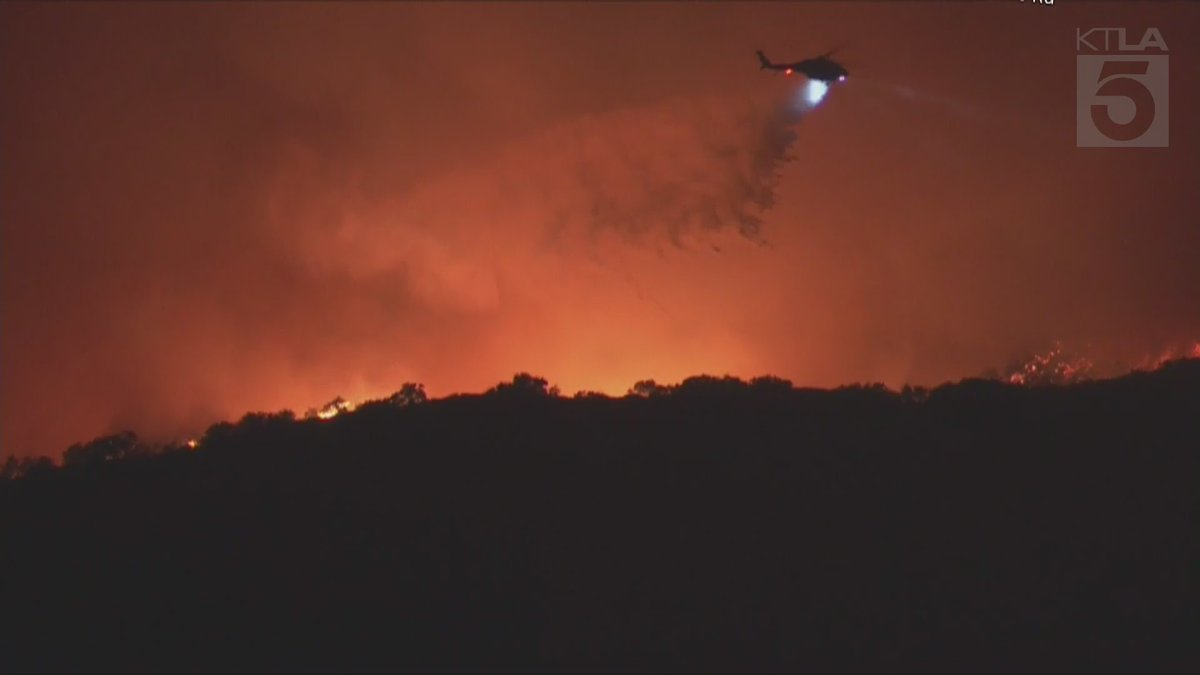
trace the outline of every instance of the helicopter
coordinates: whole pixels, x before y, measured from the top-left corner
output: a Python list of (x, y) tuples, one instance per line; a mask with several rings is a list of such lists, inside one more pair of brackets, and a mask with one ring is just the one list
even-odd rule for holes
[(849, 72), (845, 67), (831, 58), (834, 50), (818, 56), (791, 63), (772, 63), (762, 50), (756, 51), (760, 64), (760, 69), (766, 69), (780, 71), (789, 76), (795, 73), (803, 74), (806, 78), (828, 84), (835, 82), (844, 82), (848, 78)]

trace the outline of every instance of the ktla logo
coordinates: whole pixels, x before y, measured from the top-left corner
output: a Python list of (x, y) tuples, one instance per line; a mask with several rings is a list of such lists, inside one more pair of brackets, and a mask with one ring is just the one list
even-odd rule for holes
[(1157, 28), (1146, 29), (1138, 43), (1129, 43), (1126, 28), (1093, 28), (1089, 30), (1077, 29), (1077, 147), (1167, 147), (1169, 138), (1169, 79), (1167, 45)]

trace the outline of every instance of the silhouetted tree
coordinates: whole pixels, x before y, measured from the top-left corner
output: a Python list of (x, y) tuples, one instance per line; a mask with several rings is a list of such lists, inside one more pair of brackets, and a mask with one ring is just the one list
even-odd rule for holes
[(529, 395), (547, 397), (554, 397), (559, 395), (559, 389), (555, 386), (550, 386), (546, 379), (523, 372), (515, 375), (510, 383), (500, 383), (489, 392), (507, 395)]
[(628, 391), (627, 395), (639, 396), (644, 397), (661, 396), (666, 395), (671, 393), (671, 387), (657, 384), (655, 380), (651, 379), (637, 381)]
[(6, 460), (0, 470), (0, 479), (9, 480), (18, 478), (19, 463), (16, 457), (10, 455)]
[(760, 391), (779, 392), (791, 391), (793, 388), (793, 383), (789, 380), (774, 376), (766, 375), (753, 378), (750, 382), (750, 386), (755, 389)]
[(696, 396), (732, 395), (746, 388), (746, 383), (738, 378), (727, 375), (719, 378), (711, 375), (700, 375), (687, 378), (675, 388), (675, 395)]
[(248, 413), (239, 421), (238, 426), (249, 427), (258, 426), (282, 425), (294, 422), (296, 418), (294, 412), (290, 410), (283, 410), (275, 412), (260, 412)]
[(200, 443), (203, 447), (214, 448), (219, 448), (224, 446), (236, 437), (235, 425), (227, 421), (223, 421), (210, 425), (201, 438)]
[(423, 384), (415, 383), (405, 383), (401, 388), (386, 399), (387, 402), (398, 406), (416, 405), (425, 403), (428, 399)]
[(14, 480), (26, 478), (38, 478), (52, 472), (56, 469), (53, 461), (46, 457), (31, 457), (19, 458), (10, 455), (0, 470), (0, 480)]
[(96, 438), (86, 444), (75, 444), (69, 447), (63, 454), (63, 464), (67, 467), (75, 467), (93, 465), (138, 456), (150, 454), (151, 450), (149, 446), (141, 443), (135, 433), (131, 431), (125, 431), (120, 433)]

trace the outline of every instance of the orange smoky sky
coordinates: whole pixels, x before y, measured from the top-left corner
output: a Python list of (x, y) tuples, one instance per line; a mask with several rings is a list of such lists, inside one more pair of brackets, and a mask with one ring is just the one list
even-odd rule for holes
[[(979, 374), (1057, 341), (1130, 361), (1200, 335), (1200, 227), (1196, 207), (1200, 9), (1188, 3), (1058, 3), (1050, 8), (1012, 1), (979, 3), (10, 3), (0, 6), (0, 214), (2, 226), (1, 453), (56, 455), (69, 443), (127, 427), (153, 439), (178, 438), (251, 410), (304, 409), (341, 395), (352, 400), (389, 394), (406, 381), (423, 382), (432, 395), (481, 390), (522, 370), (542, 375), (563, 389), (622, 393), (637, 379), (676, 381), (692, 374), (778, 375), (812, 387), (858, 382), (933, 384)], [(1076, 27), (1159, 27), (1170, 49), (1170, 147), (1148, 150), (1075, 148)], [(754, 49), (791, 61), (835, 48), (852, 75), (812, 111), (800, 105), (801, 80), (759, 70)]]

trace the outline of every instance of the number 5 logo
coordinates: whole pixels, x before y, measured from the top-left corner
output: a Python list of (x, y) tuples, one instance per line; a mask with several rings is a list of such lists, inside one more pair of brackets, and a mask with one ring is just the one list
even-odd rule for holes
[(1078, 55), (1077, 60), (1077, 145), (1081, 147), (1167, 147), (1169, 138), (1168, 97), (1168, 57), (1164, 55), (1119, 56), (1113, 55)]

